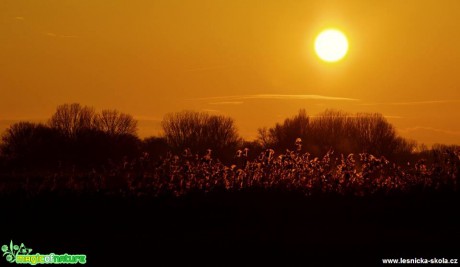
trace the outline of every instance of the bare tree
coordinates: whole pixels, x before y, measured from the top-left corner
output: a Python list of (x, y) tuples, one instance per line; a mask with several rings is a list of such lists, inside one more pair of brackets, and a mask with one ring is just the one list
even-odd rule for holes
[(95, 125), (97, 129), (102, 131), (112, 136), (119, 135), (136, 135), (137, 129), (137, 122), (132, 116), (128, 114), (122, 113), (116, 110), (103, 110), (100, 114), (96, 115), (95, 121)]
[(2, 136), (2, 147), (1, 145), (2, 154), (7, 155), (13, 157), (19, 154), (23, 154), (25, 150), (30, 150), (30, 145), (36, 130), (37, 126), (36, 124), (28, 122), (20, 122), (14, 124), (10, 126)]
[(325, 153), (331, 148), (335, 151), (345, 153), (355, 152), (354, 140), (354, 136), (353, 128), (350, 127), (355, 116), (349, 114), (342, 111), (332, 110), (326, 110), (313, 118), (310, 124), (310, 139), (308, 140), (307, 147), (317, 153)]
[(75, 137), (79, 132), (95, 128), (95, 122), (96, 114), (93, 107), (82, 106), (76, 102), (72, 104), (66, 104), (58, 106), (55, 113), (54, 113), (49, 121), (49, 125), (53, 128), (57, 129), (60, 132), (65, 136), (71, 138)]
[(2, 136), (2, 142), (0, 146), (1, 154), (11, 160), (20, 160), (24, 163), (29, 164), (38, 164), (45, 160), (55, 158), (57, 155), (57, 147), (59, 147), (59, 139), (56, 130), (50, 128), (42, 124), (37, 124), (29, 122), (18, 122), (10, 126)]
[(380, 114), (375, 114), (359, 113), (355, 115), (341, 111), (331, 110), (327, 110), (314, 117), (310, 120), (305, 111), (301, 110), (298, 115), (290, 119), (286, 119), (283, 124), (277, 124), (273, 127), (268, 129), (262, 128), (258, 130), (259, 135), (258, 138), (259, 142), (265, 145), (269, 145), (281, 151), (287, 148), (292, 148), (297, 137), (301, 138), (305, 149), (316, 154), (324, 154), (331, 148), (338, 153), (354, 153), (365, 152), (394, 158), (403, 155), (410, 154), (416, 144), (398, 136), (393, 126)]
[(234, 148), (239, 141), (237, 131), (232, 118), (191, 111), (183, 111), (176, 113), (170, 113), (165, 116), (162, 122), (162, 126), (168, 143), (172, 148), (180, 151), (186, 148), (190, 148), (194, 152), (203, 151), (209, 148), (217, 152), (217, 154), (222, 153)]
[(380, 114), (372, 114), (358, 113), (354, 121), (354, 125), (351, 125), (355, 128), (356, 141), (359, 147), (364, 151), (376, 154), (377, 155), (383, 155), (388, 156), (397, 150), (403, 140), (397, 137), (394, 127)]
[(270, 133), (268, 128), (266, 127), (262, 127), (264, 128), (258, 128), (257, 133), (258, 131), (257, 140), (264, 148), (268, 148), (272, 146), (272, 141), (270, 137)]
[(266, 128), (262, 128), (258, 130), (258, 141), (267, 146), (272, 146), (276, 149), (294, 148), (294, 143), (297, 138), (304, 140), (308, 139), (309, 127), (310, 119), (305, 110), (301, 109), (298, 114), (292, 118), (285, 119), (282, 124), (277, 123), (274, 127), (267, 130)]
[(209, 115), (196, 112), (188, 111), (182, 111), (184, 112), (166, 114), (162, 122), (162, 126), (165, 134), (166, 139), (169, 145), (173, 148), (177, 149), (181, 149), (187, 145), (194, 149), (199, 148), (199, 145), (203, 142), (204, 136), (203, 137), (204, 127), (205, 121)]

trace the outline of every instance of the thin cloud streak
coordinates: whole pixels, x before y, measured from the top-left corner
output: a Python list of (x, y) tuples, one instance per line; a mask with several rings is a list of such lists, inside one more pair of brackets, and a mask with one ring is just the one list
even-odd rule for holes
[(222, 112), (221, 111), (213, 109), (202, 109), (203, 112), (218, 113)]
[(43, 33), (47, 36), (51, 37), (66, 38), (79, 38), (79, 36), (73, 35), (60, 35), (50, 32), (45, 32), (47, 33)]
[(192, 72), (209, 71), (223, 69), (228, 68), (228, 66), (212, 66), (208, 67), (200, 67), (189, 69), (184, 70), (184, 72)]
[(403, 128), (397, 129), (401, 132), (408, 133), (408, 132), (421, 131), (429, 131), (441, 133), (451, 135), (460, 135), (460, 131), (454, 131), (442, 129), (432, 127), (418, 126), (414, 126), (416, 127)]
[(358, 105), (362, 105), (365, 106), (384, 105), (402, 105), (400, 106), (407, 105), (421, 105), (438, 104), (455, 103), (459, 103), (460, 101), (460, 100), (433, 100), (431, 101), (424, 101), (404, 102), (398, 102), (378, 103), (363, 103)]
[(240, 105), (244, 103), (243, 101), (224, 101), (222, 102), (217, 102), (207, 103), (210, 105)]
[(317, 95), (295, 95), (273, 94), (257, 94), (253, 95), (239, 95), (233, 96), (211, 97), (201, 98), (187, 99), (190, 100), (221, 100), (224, 102), (232, 102), (232, 100), (260, 99), (264, 99), (287, 100), (320, 100), (343, 101), (359, 101), (359, 99), (348, 98), (342, 97), (336, 97)]
[(183, 72), (199, 72), (204, 71), (202, 72), (210, 71), (226, 69), (237, 67), (241, 67), (245, 65), (246, 64), (228, 64), (224, 65), (217, 65), (199, 66), (193, 67), (186, 69), (183, 70)]
[(390, 119), (402, 119), (406, 117), (395, 115), (383, 115), (383, 117)]
[(8, 117), (4, 118), (0, 118), (0, 122), (18, 122), (23, 121), (36, 122), (47, 121), (48, 119), (49, 118), (39, 117)]
[(59, 35), (59, 37), (64, 38), (79, 38), (79, 36), (73, 35)]
[[(348, 114), (344, 113), (346, 114), (340, 115), (327, 116), (325, 115), (309, 115), (309, 117), (314, 118), (338, 118), (336, 117), (345, 118), (357, 118), (368, 117), (372, 117), (375, 115), (371, 113), (364, 113), (352, 114)], [(385, 118), (398, 119), (402, 119), (405, 117), (400, 116), (388, 115), (381, 115)]]
[(157, 117), (141, 116), (135, 116), (134, 118), (139, 121), (161, 121), (162, 119)]

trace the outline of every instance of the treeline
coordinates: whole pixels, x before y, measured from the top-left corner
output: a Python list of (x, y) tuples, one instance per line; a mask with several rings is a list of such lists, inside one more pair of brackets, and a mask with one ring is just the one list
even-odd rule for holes
[(57, 107), (56, 111), (46, 123), (19, 122), (10, 126), (2, 136), (2, 141), (0, 149), (4, 167), (19, 170), (62, 168), (89, 167), (97, 166), (109, 160), (118, 160), (125, 156), (130, 157), (137, 157), (139, 140), (136, 136), (137, 128), (137, 121), (130, 115), (114, 110), (104, 110), (97, 114), (93, 108), (76, 104), (66, 104)]
[(305, 110), (300, 110), (298, 115), (287, 119), (271, 128), (262, 128), (258, 130), (259, 137), (258, 140), (262, 143), (264, 147), (272, 147), (276, 150), (282, 150), (292, 146), (292, 142), (297, 138), (302, 138), (304, 150), (312, 153), (322, 155), (331, 149), (336, 152), (345, 154), (366, 152), (378, 156), (384, 156), (391, 159), (406, 158), (414, 152), (417, 147), (417, 142), (407, 140), (397, 135), (395, 128), (379, 113), (371, 114), (365, 113), (351, 114), (340, 111), (328, 110), (314, 117), (308, 116)]
[[(81, 169), (108, 168), (112, 165), (135, 158), (146, 156), (159, 159), (167, 153), (199, 157), (211, 156), (229, 165), (239, 150), (249, 151), (248, 157), (253, 159), (267, 149), (273, 149), (280, 154), (288, 151), (307, 152), (320, 157), (332, 149), (337, 154), (345, 154), (366, 152), (379, 156), (383, 156), (394, 161), (405, 161), (413, 159), (416, 143), (398, 136), (393, 126), (381, 114), (357, 114), (353, 115), (339, 111), (326, 111), (314, 117), (308, 116), (305, 110), (300, 110), (297, 115), (269, 128), (259, 128), (257, 140), (245, 141), (239, 135), (233, 119), (225, 116), (208, 114), (203, 112), (185, 111), (167, 114), (162, 121), (164, 136), (140, 139), (137, 134), (137, 121), (130, 115), (114, 110), (103, 110), (98, 114), (94, 108), (74, 103), (58, 106), (55, 112), (46, 123), (19, 122), (10, 126), (2, 136), (0, 147), (0, 169), (21, 171), (60, 169)], [(424, 150), (423, 156), (431, 157), (434, 151)], [(438, 150), (452, 148), (437, 146)]]

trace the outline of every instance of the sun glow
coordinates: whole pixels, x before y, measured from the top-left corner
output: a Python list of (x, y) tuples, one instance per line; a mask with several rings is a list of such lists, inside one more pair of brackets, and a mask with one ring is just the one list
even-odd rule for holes
[(347, 54), (348, 48), (348, 41), (345, 35), (341, 31), (334, 29), (328, 29), (321, 32), (317, 37), (315, 41), (315, 50), (318, 57), (327, 62), (335, 62), (340, 60)]

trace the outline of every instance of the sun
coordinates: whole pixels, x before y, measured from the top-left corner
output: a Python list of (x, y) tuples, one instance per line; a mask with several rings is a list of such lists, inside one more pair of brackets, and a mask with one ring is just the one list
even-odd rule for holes
[(345, 35), (341, 31), (334, 29), (328, 29), (323, 31), (316, 37), (315, 44), (315, 50), (318, 57), (327, 62), (336, 62), (340, 60), (347, 54), (348, 50), (348, 41)]

